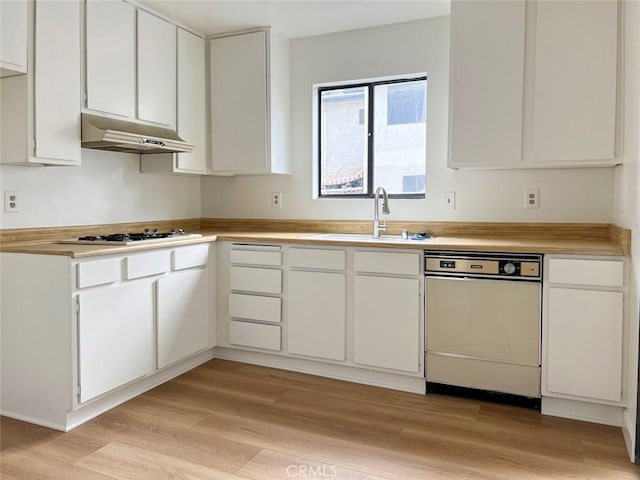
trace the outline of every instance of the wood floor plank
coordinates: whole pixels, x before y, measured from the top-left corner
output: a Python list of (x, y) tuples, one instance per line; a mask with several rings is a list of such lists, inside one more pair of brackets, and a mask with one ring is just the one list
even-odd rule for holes
[(183, 459), (190, 462), (197, 463), (226, 472), (235, 473), (262, 450), (243, 442), (239, 443), (209, 434), (163, 424), (160, 416), (155, 424), (150, 422), (145, 418), (138, 418), (135, 412), (131, 412), (126, 409), (115, 409), (80, 427), (80, 431), (84, 434), (112, 442), (119, 442), (135, 447)]
[[(317, 478), (419, 480), (640, 480), (640, 467), (629, 463), (620, 428), (540, 415), (537, 411), (478, 401), (437, 395), (420, 395), (228, 361), (213, 360), (104, 414), (66, 434), (10, 419), (0, 421), (0, 470), (3, 480), (123, 480), (192, 479), (199, 478), (256, 480), (297, 478), (286, 476), (288, 465), (306, 466)], [(317, 475), (332, 474), (335, 466), (337, 477)]]
[(492, 472), (484, 472), (463, 466), (458, 462), (442, 461), (434, 457), (423, 457), (369, 445), (365, 438), (359, 442), (347, 441), (303, 430), (231, 415), (213, 414), (192, 428), (207, 431), (218, 436), (236, 441), (242, 440), (255, 446), (289, 455), (306, 457), (320, 462), (340, 465), (346, 468), (396, 478), (400, 480), (419, 479), (423, 480), (440, 479), (473, 480), (511, 480), (511, 478)]
[(284, 386), (290, 389), (298, 389), (352, 400), (360, 402), (371, 402), (396, 408), (413, 409), (420, 411), (431, 409), (442, 414), (457, 415), (468, 418), (477, 414), (480, 407), (477, 401), (459, 398), (453, 399), (446, 396), (433, 396), (427, 401), (426, 396), (349, 382), (289, 371), (274, 369), (270, 369), (253, 365), (245, 365), (236, 372), (245, 375), (257, 382), (264, 382)]
[(176, 382), (188, 385), (197, 385), (201, 387), (208, 387), (218, 391), (232, 392), (236, 395), (243, 395), (249, 398), (258, 396), (265, 400), (275, 401), (289, 390), (288, 387), (275, 384), (272, 382), (264, 382), (258, 381), (250, 376), (239, 375), (239, 371), (221, 372), (199, 368), (177, 378)]
[(302, 428), (318, 433), (322, 433), (337, 438), (366, 438), (370, 444), (386, 445), (393, 442), (393, 437), (399, 434), (400, 428), (389, 427), (370, 421), (354, 421), (348, 422), (333, 418), (330, 414), (302, 409), (297, 409), (280, 402), (265, 402), (258, 398), (243, 401), (243, 397), (220, 390), (215, 397), (202, 393), (203, 387), (176, 383), (154, 392), (154, 396), (166, 399), (177, 399), (187, 405), (204, 405), (213, 412), (227, 412), (257, 420), (270, 420), (276, 424), (288, 425), (294, 428)]
[(0, 468), (1, 478), (18, 478), (22, 480), (40, 479), (55, 480), (114, 480), (115, 477), (91, 471), (86, 469), (57, 459), (49, 455), (43, 455), (34, 451), (18, 449), (10, 449), (4, 451), (0, 457)]
[(6, 417), (0, 417), (0, 452), (11, 447), (16, 447), (28, 445), (34, 442), (41, 442), (54, 437), (61, 435), (61, 433), (45, 427), (20, 421)]
[(568, 458), (560, 452), (554, 456), (550, 452), (525, 448), (511, 442), (507, 439), (501, 444), (489, 443), (472, 435), (461, 437), (450, 437), (440, 432), (411, 431), (404, 430), (397, 447), (423, 457), (433, 457), (458, 462), (464, 465), (486, 471), (502, 472), (514, 478), (525, 478), (529, 480), (566, 479), (592, 480), (637, 479), (638, 469), (634, 467), (635, 473), (630, 477), (624, 469), (609, 473), (606, 469), (586, 465), (581, 456), (577, 458)]
[(161, 480), (165, 479), (198, 480), (206, 479), (217, 480), (242, 480), (243, 477), (171, 456), (163, 455), (149, 450), (137, 448), (117, 442), (112, 442), (79, 462), (76, 465), (91, 471), (108, 475), (119, 480), (144, 480), (148, 479)]
[(240, 470), (240, 474), (254, 480), (280, 480), (288, 478), (303, 478), (307, 480), (318, 480), (336, 478), (343, 480), (392, 480), (391, 477), (383, 477), (345, 468), (338, 465), (318, 462), (305, 458), (286, 455), (267, 450), (263, 450)]
[(196, 424), (204, 418), (211, 412), (208, 409), (197, 406), (164, 402), (163, 401), (148, 395), (143, 395), (133, 399), (127, 403), (127, 412), (134, 414), (142, 422), (146, 422), (150, 424), (168, 426), (177, 428), (181, 427), (186, 428)]

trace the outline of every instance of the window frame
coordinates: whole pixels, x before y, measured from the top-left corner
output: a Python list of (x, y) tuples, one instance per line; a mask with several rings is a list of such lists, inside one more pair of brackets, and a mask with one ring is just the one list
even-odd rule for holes
[[(375, 194), (374, 175), (375, 153), (373, 148), (375, 135), (374, 119), (375, 111), (374, 91), (376, 86), (411, 82), (416, 81), (427, 81), (427, 74), (422, 74), (383, 80), (369, 81), (353, 83), (342, 83), (318, 86), (316, 90), (317, 122), (317, 170), (317, 199), (345, 198), (364, 199), (374, 198)], [(361, 194), (340, 194), (322, 195), (322, 141), (322, 110), (321, 106), (322, 92), (341, 89), (359, 88), (364, 86), (367, 90), (367, 107), (368, 111), (367, 120), (368, 127), (367, 134), (367, 159), (366, 166), (368, 175), (367, 176), (366, 189), (371, 193)], [(425, 157), (425, 193), (401, 193), (389, 194), (388, 198), (413, 199), (426, 199), (426, 159)], [(428, 122), (425, 115), (425, 124)], [(425, 109), (427, 103), (425, 98)]]

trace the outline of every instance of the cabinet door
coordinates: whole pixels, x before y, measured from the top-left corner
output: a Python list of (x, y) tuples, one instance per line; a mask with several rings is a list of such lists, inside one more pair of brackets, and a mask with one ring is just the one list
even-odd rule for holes
[(622, 292), (570, 289), (553, 287), (549, 289), (547, 320), (547, 355), (545, 368), (547, 381), (546, 386), (548, 391), (558, 393), (611, 401), (621, 401), (622, 345), (622, 308), (623, 296)]
[(461, 166), (515, 164), (522, 159), (522, 134), (524, 55), (525, 0), (505, 1), (452, 1), (451, 27), (450, 102), (449, 167)]
[(177, 167), (180, 172), (195, 173), (207, 173), (207, 166), (205, 79), (205, 52), (204, 39), (182, 29), (178, 29), (177, 107), (178, 109), (177, 130), (182, 139), (194, 145), (193, 151), (189, 153), (177, 153)]
[(86, 401), (148, 374), (154, 370), (154, 339), (153, 286), (152, 282), (131, 282), (114, 287), (100, 288), (85, 292), (79, 293), (78, 348), (80, 395), (80, 402)]
[(158, 367), (162, 368), (206, 348), (209, 344), (209, 306), (208, 277), (207, 270), (200, 269), (175, 273), (161, 277), (158, 281), (157, 309)]
[(617, 2), (607, 1), (578, 2), (574, 1), (537, 2), (533, 123), (533, 160), (538, 161), (568, 161), (614, 159), (616, 111), (617, 35)]
[(131, 118), (135, 116), (135, 46), (136, 42), (135, 31), (135, 7), (131, 4), (120, 1), (87, 0), (86, 8), (86, 108)]
[(346, 309), (345, 286), (345, 273), (334, 273), (291, 271), (289, 275), (288, 300), (288, 353), (345, 361), (345, 327)]
[(52, 164), (79, 164), (81, 159), (80, 132), (81, 53), (81, 18), (79, 0), (60, 2), (37, 1), (35, 5), (35, 68), (34, 103), (35, 115), (34, 130), (36, 142), (35, 156)]
[(215, 172), (265, 172), (267, 168), (267, 99), (266, 32), (256, 32), (248, 34), (225, 37), (211, 40), (210, 44), (212, 167)]
[(25, 1), (1, 1), (0, 6), (0, 77), (8, 76), (27, 72), (27, 49), (28, 27), (28, 3)]
[(354, 362), (361, 364), (415, 373), (420, 372), (420, 284), (419, 279), (379, 277), (355, 275), (354, 280)]
[(137, 48), (138, 58), (138, 119), (171, 126), (175, 125), (176, 83), (176, 26), (142, 10), (138, 10), (138, 27)]

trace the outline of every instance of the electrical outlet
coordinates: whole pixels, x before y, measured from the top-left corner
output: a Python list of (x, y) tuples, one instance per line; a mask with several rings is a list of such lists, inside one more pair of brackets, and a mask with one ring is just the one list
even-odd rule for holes
[(271, 203), (272, 207), (281, 207), (282, 205), (282, 196), (281, 192), (277, 191), (276, 192), (272, 192), (271, 197)]
[(19, 191), (10, 191), (8, 190), (4, 192), (4, 209), (5, 213), (19, 213)]
[(525, 202), (524, 209), (539, 209), (539, 203), (540, 189), (525, 189)]
[(454, 209), (456, 208), (455, 199), (455, 192), (453, 191), (447, 191), (443, 192), (443, 204), (444, 208), (449, 209)]

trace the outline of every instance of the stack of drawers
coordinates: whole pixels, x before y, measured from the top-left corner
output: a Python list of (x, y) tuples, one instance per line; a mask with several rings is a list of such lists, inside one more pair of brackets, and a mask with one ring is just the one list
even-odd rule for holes
[(234, 244), (230, 252), (230, 276), (229, 315), (231, 319), (229, 327), (229, 343), (236, 345), (277, 351), (281, 351), (282, 289), (282, 254), (280, 246)]

